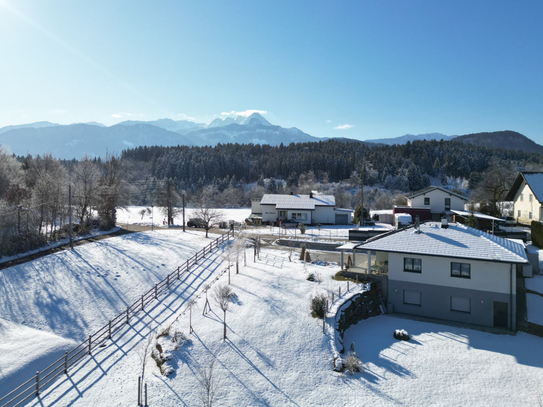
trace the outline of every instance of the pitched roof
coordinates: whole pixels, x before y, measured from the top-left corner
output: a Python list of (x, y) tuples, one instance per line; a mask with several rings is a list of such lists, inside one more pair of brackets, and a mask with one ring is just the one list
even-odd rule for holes
[(261, 201), (261, 205), (276, 205), (276, 209), (297, 209), (314, 210), (316, 206), (335, 206), (335, 197), (332, 195), (313, 195), (312, 199), (309, 195), (292, 195), (270, 194), (265, 194)]
[(523, 181), (527, 181), (526, 182), (534, 194), (537, 200), (541, 203), (543, 203), (543, 172), (520, 172), (517, 176), (513, 185), (505, 197), (504, 196), (504, 201), (513, 201)]
[(435, 186), (431, 186), (424, 188), (415, 192), (410, 195), (406, 196), (407, 199), (412, 199), (420, 195), (423, 195), (437, 189), (449, 194), (450, 195), (455, 196), (466, 201), (469, 199), (466, 197), (443, 188)]
[(428, 222), (420, 225), (420, 234), (413, 227), (389, 234), (381, 238), (377, 237), (373, 240), (359, 246), (360, 249), (399, 253), (413, 254), (470, 259), (487, 261), (524, 264), (528, 262), (523, 245), (504, 238), (499, 237), (456, 223), (449, 224), (448, 228), (441, 228), (441, 223), (433, 222)]

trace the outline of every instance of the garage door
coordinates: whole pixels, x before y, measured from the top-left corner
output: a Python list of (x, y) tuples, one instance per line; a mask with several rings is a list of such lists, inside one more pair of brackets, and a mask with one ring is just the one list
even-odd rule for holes
[(335, 217), (335, 224), (340, 225), (347, 225), (348, 223), (348, 214), (336, 214)]

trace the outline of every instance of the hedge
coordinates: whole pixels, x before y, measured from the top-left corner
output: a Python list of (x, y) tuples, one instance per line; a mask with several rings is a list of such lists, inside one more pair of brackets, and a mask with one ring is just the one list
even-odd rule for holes
[(531, 224), (531, 233), (532, 243), (540, 248), (543, 248), (543, 225), (538, 221), (532, 221)]

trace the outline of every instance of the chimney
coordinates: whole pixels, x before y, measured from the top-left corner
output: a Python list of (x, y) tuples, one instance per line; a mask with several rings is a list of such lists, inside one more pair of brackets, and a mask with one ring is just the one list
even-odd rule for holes
[(446, 229), (448, 228), (448, 222), (447, 218), (442, 218), (441, 221), (441, 228)]
[(309, 198), (313, 198), (313, 192), (311, 191), (309, 195)]
[(291, 190), (290, 195), (293, 195), (293, 191), (292, 192)]

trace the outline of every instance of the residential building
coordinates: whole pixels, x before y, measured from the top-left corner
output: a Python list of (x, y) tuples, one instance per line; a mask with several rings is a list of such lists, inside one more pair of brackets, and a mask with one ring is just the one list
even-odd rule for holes
[(543, 172), (520, 172), (508, 193), (505, 197), (503, 201), (513, 201), (514, 205), (513, 215), (519, 223), (530, 224), (533, 220), (538, 221), (543, 221), (543, 215), (542, 202), (543, 198)]
[(351, 223), (351, 216), (352, 210), (335, 208), (335, 197), (332, 195), (323, 195), (312, 193), (308, 195), (301, 195), (265, 194), (261, 200), (252, 200), (252, 215), (261, 216), (263, 223), (282, 221), (309, 224), (342, 224), (347, 225)]
[(468, 200), (468, 198), (443, 188), (435, 186), (430, 186), (428, 187), (417, 191), (406, 197), (408, 202), (408, 207), (415, 208), (429, 208), (430, 210), (432, 220), (439, 221), (443, 215), (452, 216), (451, 210), (464, 210), (464, 207)]
[(388, 310), (393, 312), (490, 327), (499, 327), (516, 330), (516, 268), (529, 264), (523, 244), (492, 235), (457, 223), (443, 225), (436, 222), (422, 223), (418, 229), (413, 227), (372, 239), (356, 247), (356, 251), (366, 251), (369, 255), (367, 264), (357, 264), (352, 272), (374, 273), (386, 278), (387, 284), (383, 284)]

